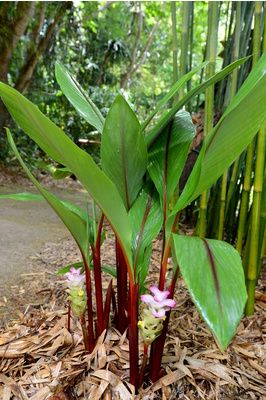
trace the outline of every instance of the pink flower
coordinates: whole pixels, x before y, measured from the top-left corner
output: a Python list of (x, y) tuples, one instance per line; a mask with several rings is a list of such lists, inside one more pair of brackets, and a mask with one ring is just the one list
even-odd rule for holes
[(151, 310), (153, 316), (157, 318), (164, 319), (166, 311), (168, 311), (176, 305), (176, 304), (175, 300), (166, 298), (168, 297), (170, 293), (168, 290), (164, 291), (160, 291), (157, 287), (151, 285), (150, 290), (153, 294), (153, 296), (149, 294), (142, 295), (141, 298), (142, 302), (148, 305)]
[(67, 278), (67, 282), (69, 286), (83, 286), (84, 282), (85, 282), (85, 278), (84, 274), (81, 274), (81, 268), (76, 269), (72, 267), (70, 268), (70, 272), (66, 273), (65, 275)]

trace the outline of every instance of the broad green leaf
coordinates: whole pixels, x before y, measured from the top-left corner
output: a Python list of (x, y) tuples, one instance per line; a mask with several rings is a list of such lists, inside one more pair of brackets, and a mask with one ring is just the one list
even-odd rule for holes
[(60, 63), (56, 61), (55, 70), (56, 79), (62, 91), (74, 107), (79, 113), (89, 124), (93, 126), (101, 133), (103, 128), (104, 118), (99, 110), (79, 84), (74, 77), (72, 77), (68, 70)]
[(190, 80), (193, 76), (208, 64), (208, 62), (204, 62), (198, 66), (193, 69), (189, 72), (181, 77), (172, 87), (170, 91), (159, 101), (155, 109), (142, 125), (142, 132), (158, 112), (168, 103), (184, 84)]
[(34, 194), (35, 193), (20, 192), (22, 193), (6, 194), (0, 194), (0, 199), (7, 199), (23, 201), (43, 201), (44, 199), (42, 195)]
[(162, 226), (163, 216), (158, 195), (154, 187), (149, 187), (152, 185), (146, 185), (134, 203), (129, 212), (129, 216), (132, 224), (132, 245), (134, 257), (134, 265), (136, 265), (136, 273), (140, 285), (143, 285), (145, 279), (148, 271), (153, 239), (157, 236)]
[(187, 204), (189, 204), (199, 180), (201, 170), (201, 166), (204, 155), (205, 149), (205, 143), (203, 143), (202, 149), (192, 170), (186, 184), (173, 209), (171, 213), (167, 218), (166, 223), (166, 233), (167, 241), (170, 237), (175, 219), (177, 213), (183, 209), (184, 209)]
[(174, 234), (172, 250), (174, 251), (182, 275), (194, 302), (201, 315), (217, 339), (223, 350), (227, 347), (235, 333), (243, 313), (247, 296), (246, 292), (244, 274), (241, 259), (238, 253), (232, 246), (225, 242), (214, 240), (205, 240), (195, 237), (191, 237), (181, 236)]
[(179, 101), (176, 103), (174, 105), (170, 111), (162, 116), (154, 127), (149, 131), (145, 137), (148, 148), (153, 143), (156, 138), (168, 124), (177, 112), (179, 110), (188, 102), (194, 97), (199, 94), (205, 91), (209, 86), (213, 85), (223, 79), (233, 71), (233, 70), (241, 65), (249, 59), (249, 57), (245, 57), (234, 62), (223, 69), (214, 75), (209, 79), (192, 90)]
[[(180, 198), (173, 210), (172, 215), (179, 211), (200, 195), (203, 191), (207, 189), (212, 185), (243, 151), (251, 141), (266, 118), (266, 110), (265, 106), (266, 98), (266, 76), (265, 72), (266, 66), (266, 53), (261, 58), (248, 77), (248, 82), (241, 87), (236, 96), (229, 105), (224, 114), (218, 123), (206, 138), (204, 146), (194, 167), (198, 181), (196, 188), (192, 181), (195, 181), (195, 176), (193, 172), (191, 174)], [(199, 162), (201, 165), (199, 174)]]
[(143, 182), (143, 177), (146, 171), (147, 161), (147, 150), (144, 137), (140, 131), (140, 124), (135, 114), (124, 98), (119, 94), (112, 105), (106, 118), (103, 130), (101, 145), (101, 163), (104, 171), (115, 184), (123, 200), (127, 210), (130, 208), (142, 186)]
[(129, 219), (121, 198), (114, 184), (106, 175), (95, 163), (89, 155), (75, 144), (70, 139), (64, 132), (45, 116), (41, 113), (39, 109), (22, 95), (14, 89), (0, 82), (0, 93), (1, 97), (12, 117), (23, 130), (48, 154), (56, 161), (71, 170), (87, 190), (90, 195), (94, 199), (109, 221), (117, 235), (130, 265), (132, 261), (131, 256), (131, 229)]
[(7, 134), (9, 143), (16, 156), (22, 167), (30, 179), (42, 195), (54, 210), (68, 229), (77, 243), (81, 251), (86, 254), (88, 244), (87, 239), (86, 218), (82, 218), (81, 215), (82, 211), (78, 207), (74, 205), (69, 202), (62, 201), (55, 196), (46, 189), (37, 181), (21, 158), (19, 153), (16, 147), (11, 134), (7, 128)]
[(243, 91), (241, 87), (236, 96), (217, 125), (206, 139), (206, 151), (202, 162), (200, 178), (196, 189), (193, 194), (192, 200), (214, 183), (242, 152), (252, 140), (265, 120), (266, 116), (266, 109), (265, 105), (266, 101), (266, 53), (257, 64), (253, 71), (250, 73), (247, 84), (244, 84)]
[(172, 121), (162, 132), (153, 144), (149, 150), (148, 167), (149, 174), (155, 185), (160, 195), (161, 203), (163, 206), (165, 198), (168, 206), (172, 196), (178, 185), (179, 179), (183, 170), (191, 142), (192, 142), (195, 132), (195, 128), (192, 122), (190, 114), (182, 109), (176, 115)]

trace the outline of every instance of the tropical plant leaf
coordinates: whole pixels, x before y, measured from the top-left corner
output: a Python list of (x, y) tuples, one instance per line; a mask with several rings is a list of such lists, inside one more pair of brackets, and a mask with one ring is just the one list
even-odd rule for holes
[(185, 164), (190, 145), (193, 139), (195, 132), (195, 128), (192, 122), (190, 114), (184, 110), (180, 110), (176, 115), (172, 121), (159, 136), (149, 150), (148, 167), (149, 174), (155, 185), (157, 190), (159, 193), (162, 206), (163, 206), (165, 199), (167, 208), (174, 192), (178, 187), (178, 182)]
[(115, 184), (124, 202), (126, 208), (128, 211), (135, 199), (143, 184), (143, 177), (146, 171), (147, 163), (147, 150), (144, 137), (140, 131), (140, 124), (135, 114), (124, 98), (119, 94), (112, 105), (106, 118), (103, 130), (101, 146), (101, 163), (104, 171)]
[[(82, 219), (82, 211), (78, 207), (74, 205), (69, 202), (62, 201), (55, 196), (46, 189), (37, 181), (23, 161), (16, 147), (11, 134), (7, 128), (7, 134), (9, 143), (16, 156), (22, 167), (30, 179), (45, 199), (55, 211), (67, 228), (72, 235), (79, 247), (83, 254), (86, 254), (88, 245), (87, 237), (86, 218), (84, 214)], [(22, 198), (17, 197), (18, 200)]]
[(62, 64), (56, 61), (55, 67), (55, 71), (56, 79), (62, 91), (74, 107), (78, 112), (89, 124), (93, 126), (101, 133), (103, 128), (104, 118), (100, 111), (97, 107), (92, 101), (76, 80)]
[(214, 240), (203, 240), (199, 238), (182, 236), (174, 234), (172, 247), (182, 275), (194, 302), (203, 318), (217, 339), (223, 350), (227, 347), (235, 333), (238, 325), (243, 313), (247, 296), (246, 292), (244, 274), (241, 259), (238, 253), (232, 246), (225, 242)]
[(151, 251), (151, 245), (153, 240), (158, 234), (162, 226), (163, 219), (163, 215), (158, 195), (154, 187), (150, 184), (146, 184), (145, 188), (143, 189), (131, 208), (129, 212), (132, 228), (132, 245), (134, 257), (134, 263), (137, 275), (139, 279), (139, 285), (143, 284), (148, 271), (149, 263), (149, 259), (148, 255)]
[(45, 198), (41, 195), (36, 194), (32, 193), (24, 192), (20, 192), (22, 193), (6, 194), (0, 194), (0, 199), (8, 199), (22, 201), (43, 201), (44, 199)]
[(181, 77), (172, 87), (168, 93), (159, 101), (155, 109), (144, 122), (142, 125), (142, 131), (144, 130), (158, 112), (161, 111), (164, 106), (172, 99), (182, 86), (186, 83), (198, 72), (205, 67), (208, 63), (209, 62), (204, 62), (190, 71), (186, 74)]
[(132, 264), (131, 251), (131, 231), (130, 222), (122, 200), (114, 184), (106, 175), (95, 163), (89, 155), (70, 140), (61, 129), (40, 112), (38, 108), (17, 91), (7, 85), (0, 83), (0, 94), (2, 99), (13, 118), (22, 129), (48, 154), (56, 161), (70, 169), (84, 186), (90, 195), (96, 202), (103, 212), (113, 228), (123, 248), (128, 261), (128, 266)]
[(233, 71), (233, 70), (241, 65), (251, 57), (246, 57), (241, 59), (240, 59), (227, 66), (223, 69), (214, 75), (209, 79), (187, 93), (181, 100), (174, 104), (171, 110), (162, 116), (154, 127), (146, 134), (145, 139), (149, 148), (156, 138), (168, 124), (177, 112), (179, 110), (186, 104), (195, 96), (205, 91), (209, 86), (213, 85), (223, 79)]
[(252, 140), (265, 120), (266, 116), (266, 110), (265, 106), (266, 100), (266, 53), (256, 65), (250, 74), (248, 80), (238, 92), (219, 122), (206, 139), (206, 148), (201, 167), (201, 171), (198, 183), (189, 201), (190, 202), (201, 194), (205, 190), (211, 186), (234, 161), (242, 152)]

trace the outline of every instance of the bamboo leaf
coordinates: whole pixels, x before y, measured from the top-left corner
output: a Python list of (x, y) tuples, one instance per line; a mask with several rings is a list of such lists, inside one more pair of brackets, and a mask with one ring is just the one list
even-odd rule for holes
[(190, 114), (182, 109), (176, 115), (172, 123), (169, 124), (156, 140), (149, 150), (149, 157), (148, 168), (149, 174), (155, 185), (158, 192), (159, 191), (162, 207), (165, 199), (167, 207), (168, 207), (171, 198), (178, 185), (179, 179), (183, 170), (189, 149), (191, 143), (195, 133), (195, 128), (192, 122)]
[(142, 125), (142, 131), (144, 130), (158, 112), (161, 111), (164, 106), (171, 100), (184, 84), (188, 82), (193, 76), (208, 64), (208, 62), (204, 62), (190, 71), (179, 79), (172, 87), (170, 91), (159, 101), (155, 109)]
[[(76, 206), (68, 202), (61, 201), (61, 200), (44, 188), (42, 186), (34, 177), (26, 165), (23, 161), (16, 147), (11, 134), (7, 128), (7, 135), (9, 143), (17, 158), (25, 172), (41, 194), (54, 210), (73, 236), (83, 254), (86, 254), (88, 244), (87, 239), (86, 217), (84, 214), (82, 218), (82, 211)], [(15, 199), (21, 200), (24, 196), (10, 195), (17, 198)]]
[(84, 186), (88, 192), (101, 209), (110, 223), (117, 235), (122, 245), (129, 264), (129, 266), (132, 262), (131, 255), (131, 229), (129, 219), (121, 198), (113, 182), (99, 168), (88, 154), (73, 143), (65, 133), (44, 115), (40, 111), (35, 105), (14, 89), (0, 82), (0, 94), (2, 99), (13, 118), (22, 129), (48, 154), (56, 161), (70, 169)]
[(244, 275), (240, 257), (237, 251), (231, 246), (225, 242), (214, 240), (205, 240), (195, 237), (191, 237), (181, 236), (174, 234), (172, 250), (173, 250), (181, 272), (192, 298), (202, 317), (216, 337), (223, 350), (227, 347), (235, 333), (243, 313), (247, 296), (246, 292)]
[(147, 133), (146, 138), (146, 142), (148, 147), (153, 143), (156, 138), (168, 124), (177, 112), (179, 110), (186, 104), (195, 96), (205, 91), (209, 86), (213, 85), (223, 79), (233, 71), (233, 70), (241, 65), (251, 57), (246, 57), (241, 59), (240, 59), (225, 67), (225, 68), (214, 75), (209, 79), (195, 88), (190, 91), (190, 92), (174, 105), (170, 111), (162, 116), (154, 127)]
[(140, 124), (135, 114), (126, 101), (121, 95), (118, 95), (109, 111), (104, 125), (101, 148), (101, 161), (103, 170), (115, 184), (124, 202), (126, 209), (130, 208), (134, 201), (143, 184), (143, 177), (146, 171), (147, 161), (147, 151), (145, 141), (140, 129)]
[(62, 91), (74, 107), (78, 112), (89, 124), (93, 126), (101, 133), (103, 128), (104, 118), (100, 111), (97, 107), (92, 101), (87, 94), (76, 80), (62, 64), (56, 61), (55, 67), (55, 71), (56, 79)]

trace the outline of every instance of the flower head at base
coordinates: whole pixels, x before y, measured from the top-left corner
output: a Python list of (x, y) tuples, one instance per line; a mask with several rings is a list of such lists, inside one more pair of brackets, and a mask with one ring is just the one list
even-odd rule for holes
[(69, 272), (64, 275), (68, 278), (66, 282), (68, 287), (66, 292), (69, 294), (68, 299), (69, 299), (71, 308), (76, 316), (79, 318), (84, 314), (86, 307), (86, 300), (84, 287), (85, 285), (85, 275), (81, 273), (81, 268), (77, 269), (72, 267)]
[(142, 295), (141, 298), (142, 302), (148, 305), (151, 309), (152, 315), (157, 318), (165, 318), (165, 313), (175, 306), (176, 304), (175, 300), (166, 298), (168, 297), (170, 293), (168, 290), (164, 291), (160, 291), (157, 287), (151, 285), (150, 290), (153, 294), (153, 296), (149, 294)]
[(154, 296), (147, 294), (141, 296), (142, 306), (141, 320), (137, 323), (140, 330), (141, 335), (143, 339), (146, 344), (150, 344), (160, 335), (163, 328), (163, 322), (166, 317), (166, 312), (173, 308), (176, 304), (175, 300), (171, 299), (167, 299), (170, 293), (168, 290), (164, 291), (160, 291), (157, 287), (151, 285), (150, 290)]

